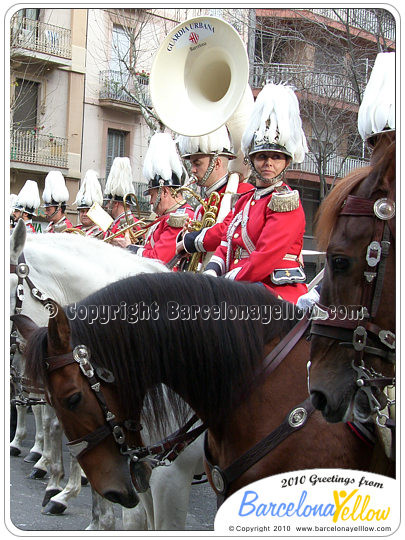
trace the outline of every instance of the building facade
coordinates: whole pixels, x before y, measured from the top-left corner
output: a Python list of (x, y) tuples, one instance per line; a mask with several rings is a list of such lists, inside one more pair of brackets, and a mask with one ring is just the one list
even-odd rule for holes
[(36, 180), (42, 191), (46, 174), (53, 169), (62, 170), (71, 196), (69, 210), (76, 224), (74, 201), (81, 179), (89, 168), (96, 170), (103, 185), (115, 156), (129, 156), (133, 170), (134, 190), (143, 211), (149, 211), (148, 201), (143, 196), (142, 165), (150, 135), (157, 126), (149, 93), (149, 76), (154, 56), (165, 36), (179, 23), (192, 17), (210, 15), (222, 18), (234, 26), (246, 44), (250, 63), (250, 84), (255, 96), (266, 82), (282, 82), (295, 86), (310, 151), (303, 163), (292, 167), (288, 173), (289, 183), (300, 191), (307, 218), (305, 249), (315, 249), (311, 225), (320, 201), (335, 180), (367, 162), (367, 151), (357, 133), (357, 110), (376, 55), (380, 50), (395, 50), (395, 15), (383, 9), (224, 9), (97, 9), (33, 8), (16, 11), (10, 19), (10, 192), (17, 194), (28, 178)]

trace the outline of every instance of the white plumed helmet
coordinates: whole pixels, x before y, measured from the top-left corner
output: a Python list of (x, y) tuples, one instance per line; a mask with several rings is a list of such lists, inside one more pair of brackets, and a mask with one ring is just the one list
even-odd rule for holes
[(282, 153), (292, 158), (293, 163), (301, 163), (304, 159), (305, 155), (308, 150), (305, 134), (303, 132), (298, 100), (292, 87), (281, 84), (268, 83), (259, 93), (253, 106), (253, 110), (242, 137), (242, 150), (247, 157), (261, 151), (273, 151)]
[(359, 109), (358, 116), (358, 130), (363, 140), (368, 140), (372, 143), (376, 135), (388, 130), (395, 130), (395, 52), (385, 52), (378, 54), (363, 96), (362, 102)]
[(100, 183), (98, 179), (97, 173), (93, 170), (89, 169), (86, 173), (81, 185), (75, 201), (78, 210), (83, 209), (90, 208), (92, 204), (96, 202), (102, 206), (103, 201), (103, 197), (101, 188)]

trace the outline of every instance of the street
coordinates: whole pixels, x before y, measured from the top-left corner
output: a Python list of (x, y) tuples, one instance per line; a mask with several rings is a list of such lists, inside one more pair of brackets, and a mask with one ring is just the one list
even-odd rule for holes
[[(32, 469), (32, 464), (23, 461), (33, 443), (33, 414), (27, 414), (28, 426), (28, 435), (24, 442), (24, 448), (22, 454), (17, 457), (10, 457), (10, 509), (5, 508), (6, 518), (10, 517), (11, 523), (20, 531), (76, 531), (82, 531), (90, 524), (92, 507), (91, 500), (91, 490), (89, 485), (83, 486), (78, 498), (71, 498), (68, 502), (68, 507), (62, 515), (43, 515), (40, 510), (48, 477), (34, 480), (27, 478)], [(195, 531), (207, 531), (212, 530), (216, 511), (216, 499), (213, 491), (207, 482), (192, 487), (188, 514), (186, 524), (186, 530)], [(121, 509), (120, 505), (114, 505), (114, 513), (116, 521), (116, 531), (122, 530)], [(63, 449), (65, 470), (69, 471), (69, 455), (65, 444)]]

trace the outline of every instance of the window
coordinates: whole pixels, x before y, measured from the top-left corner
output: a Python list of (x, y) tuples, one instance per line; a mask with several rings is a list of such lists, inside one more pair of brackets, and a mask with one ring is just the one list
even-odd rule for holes
[(39, 20), (39, 14), (40, 10), (35, 8), (31, 8), (27, 9), (22, 9), (18, 11), (16, 15), (18, 19), (22, 19), (24, 18), (32, 20)]
[(125, 157), (125, 143), (127, 132), (113, 129), (108, 129), (107, 142), (107, 150), (106, 173), (106, 177), (107, 179), (113, 162), (116, 157)]
[(110, 66), (110, 70), (121, 72), (127, 72), (126, 65), (129, 65), (130, 61), (130, 39), (128, 33), (124, 28), (120, 26), (114, 25), (112, 35), (112, 40)]
[(343, 64), (336, 61), (336, 58), (340, 58), (342, 55), (342, 51), (338, 47), (334, 47), (329, 45), (325, 45), (325, 47), (315, 47), (314, 63), (314, 67), (316, 72), (322, 73), (326, 73), (334, 75), (343, 75)]
[(304, 209), (306, 221), (305, 236), (309, 236), (313, 237), (313, 230), (314, 220), (315, 216), (320, 204), (320, 194), (318, 186), (314, 188), (305, 186), (297, 186), (290, 184), (292, 189), (297, 189), (299, 192), (302, 204)]
[(34, 82), (22, 79), (16, 79), (15, 94), (15, 105), (13, 115), (13, 129), (28, 130), (33, 129), (37, 127), (37, 111), (38, 99), (39, 83)]

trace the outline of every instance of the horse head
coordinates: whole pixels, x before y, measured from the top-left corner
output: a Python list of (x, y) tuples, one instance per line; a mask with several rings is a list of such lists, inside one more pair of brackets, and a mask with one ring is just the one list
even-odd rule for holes
[(321, 205), (317, 226), (318, 239), (322, 249), (326, 251), (326, 265), (319, 303), (313, 315), (309, 388), (314, 406), (322, 411), (325, 418), (331, 422), (346, 421), (356, 419), (364, 422), (374, 418), (382, 422), (382, 412), (389, 403), (385, 388), (393, 384), (395, 349), (395, 143), (391, 134), (385, 136), (388, 146), (381, 144), (374, 151), (369, 167), (355, 171), (339, 183)]
[[(139, 430), (125, 430), (125, 435), (116, 405), (118, 388), (115, 387), (111, 374), (99, 369), (85, 354), (86, 346), (72, 347), (70, 325), (67, 315), (57, 303), (52, 303), (48, 327), (44, 328), (39, 327), (26, 315), (15, 315), (11, 317), (19, 331), (27, 341), (26, 355), (27, 359), (26, 372), (33, 381), (44, 384), (46, 394), (50, 403), (54, 408), (69, 441), (71, 452), (75, 455), (94, 489), (105, 498), (126, 507), (135, 507), (139, 500), (131, 479), (128, 457), (119, 450), (124, 447), (117, 445), (117, 437), (125, 437), (131, 444), (139, 446), (141, 442)], [(136, 468), (138, 484), (147, 488), (150, 471), (144, 467)]]

